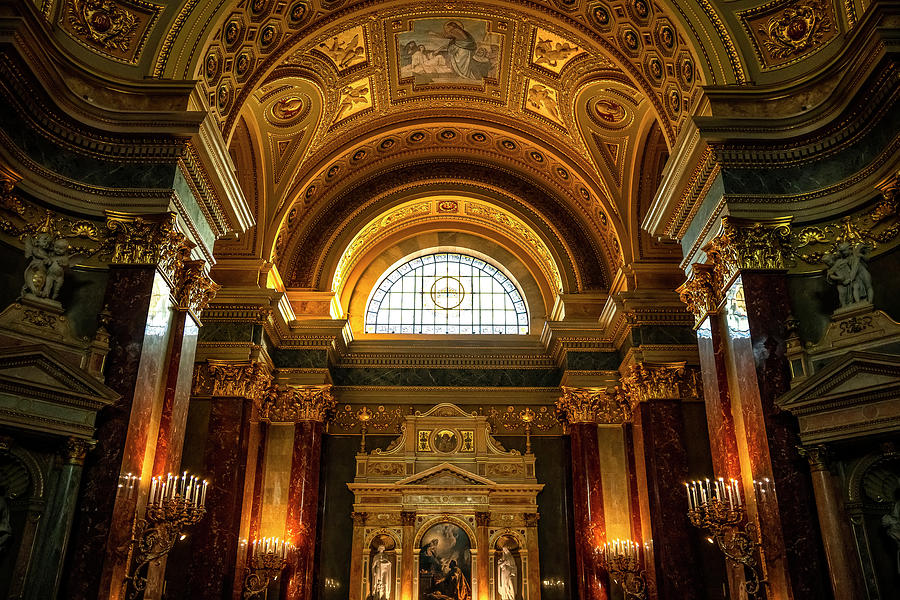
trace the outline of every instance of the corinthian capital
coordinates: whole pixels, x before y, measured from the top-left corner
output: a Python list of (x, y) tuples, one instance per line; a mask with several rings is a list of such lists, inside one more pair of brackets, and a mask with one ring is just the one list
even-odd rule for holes
[(175, 274), (175, 293), (178, 306), (181, 310), (187, 310), (199, 316), (213, 298), (220, 287), (210, 277), (205, 268), (205, 260), (190, 260), (184, 262)]
[(319, 385), (299, 386), (295, 385), (271, 387), (263, 397), (260, 408), (260, 419), (271, 422), (277, 422), (326, 421), (333, 412), (336, 402), (331, 392), (331, 384)]
[(563, 396), (556, 402), (557, 412), (570, 423), (622, 423), (630, 420), (632, 415), (630, 406), (617, 394), (604, 388), (570, 387), (562, 386)]
[(722, 232), (710, 241), (704, 248), (712, 263), (720, 290), (738, 272), (743, 269), (764, 270), (777, 270), (786, 268), (786, 258), (790, 256), (789, 241), (791, 230), (789, 224), (791, 218), (781, 219), (764, 222), (752, 221), (725, 216), (722, 220)]
[(697, 323), (716, 310), (721, 299), (721, 294), (716, 284), (712, 266), (701, 263), (694, 263), (690, 278), (676, 290), (679, 294), (680, 299), (693, 314)]
[(241, 397), (259, 401), (269, 386), (272, 380), (270, 369), (266, 364), (257, 362), (239, 362), (210, 360), (206, 363), (198, 364), (195, 370), (193, 395), (207, 395), (217, 397)]
[(700, 383), (698, 370), (692, 367), (688, 367), (683, 364), (667, 364), (653, 365), (642, 363), (632, 365), (627, 375), (622, 380), (622, 391), (632, 405), (644, 401), (658, 399), (688, 399), (700, 397)]

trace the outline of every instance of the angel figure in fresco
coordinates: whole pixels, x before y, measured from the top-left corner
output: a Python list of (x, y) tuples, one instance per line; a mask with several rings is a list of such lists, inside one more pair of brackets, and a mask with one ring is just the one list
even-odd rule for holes
[(340, 42), (337, 36), (333, 37), (330, 43), (323, 42), (319, 44), (319, 48), (341, 69), (346, 68), (363, 56), (365, 50), (363, 46), (359, 41), (359, 34), (356, 34), (351, 40)]
[(528, 103), (536, 110), (540, 110), (542, 107), (559, 120), (558, 106), (557, 101), (551, 96), (547, 87), (540, 84), (533, 84), (528, 91), (527, 98)]
[(539, 39), (535, 46), (535, 54), (537, 58), (534, 62), (535, 65), (545, 64), (551, 67), (556, 67), (559, 61), (565, 61), (574, 53), (578, 51), (578, 46), (571, 46), (567, 41), (558, 41), (554, 44), (552, 41)]
[(392, 565), (390, 560), (384, 553), (385, 545), (378, 545), (377, 552), (372, 558), (371, 570), (372, 592), (371, 600), (390, 600), (391, 596)]
[(516, 584), (518, 575), (515, 560), (508, 547), (504, 546), (499, 557), (497, 562), (498, 574), (498, 592), (502, 600), (515, 600), (516, 594)]
[(344, 112), (352, 112), (355, 105), (361, 103), (366, 104), (370, 103), (368, 98), (369, 90), (368, 86), (364, 85), (357, 88), (350, 86), (345, 86), (341, 91), (341, 103), (338, 109), (337, 116), (335, 120), (339, 120), (345, 116)]

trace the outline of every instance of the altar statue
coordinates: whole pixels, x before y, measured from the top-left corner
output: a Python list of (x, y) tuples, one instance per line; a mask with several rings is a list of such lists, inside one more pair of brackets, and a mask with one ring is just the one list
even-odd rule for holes
[(516, 586), (518, 574), (514, 556), (510, 552), (509, 548), (504, 546), (497, 562), (498, 574), (498, 592), (502, 600), (515, 600), (516, 596)]
[(372, 600), (390, 600), (391, 596), (392, 566), (390, 559), (384, 554), (385, 546), (380, 544), (377, 548), (377, 553), (372, 557), (371, 564), (371, 596)]

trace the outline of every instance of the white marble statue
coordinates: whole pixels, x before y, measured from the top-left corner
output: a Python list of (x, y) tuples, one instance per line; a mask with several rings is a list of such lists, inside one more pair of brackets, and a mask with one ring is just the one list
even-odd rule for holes
[(501, 554), (498, 559), (497, 563), (498, 573), (498, 590), (501, 600), (516, 600), (517, 567), (513, 556), (507, 547), (503, 547)]
[(371, 595), (372, 600), (390, 600), (391, 596), (392, 566), (390, 559), (384, 554), (385, 546), (380, 544), (377, 548), (377, 553), (372, 557), (371, 566), (371, 586), (372, 590)]
[(840, 304), (841, 308), (860, 303), (873, 301), (873, 292), (871, 275), (868, 270), (866, 262), (866, 256), (868, 252), (868, 246), (864, 244), (857, 244), (853, 246), (846, 242), (842, 242), (837, 247), (835, 252), (823, 256), (823, 262), (827, 265), (826, 279), (837, 287)]

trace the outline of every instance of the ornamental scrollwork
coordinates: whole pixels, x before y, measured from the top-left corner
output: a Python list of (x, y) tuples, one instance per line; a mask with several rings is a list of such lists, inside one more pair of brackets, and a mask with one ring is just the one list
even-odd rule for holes
[(214, 297), (220, 286), (211, 279), (205, 268), (206, 263), (202, 260), (190, 260), (184, 262), (181, 268), (175, 275), (175, 291), (178, 308), (190, 311), (199, 316)]
[(763, 45), (773, 58), (781, 59), (800, 54), (819, 45), (825, 34), (832, 31), (832, 23), (830, 19), (828, 10), (818, 0), (788, 8), (782, 12), (770, 18), (764, 27), (759, 29)]
[(632, 420), (632, 408), (625, 398), (615, 390), (606, 388), (571, 387), (562, 386), (563, 394), (556, 404), (558, 413), (569, 423), (600, 423), (613, 424), (626, 422)]
[(292, 385), (284, 386), (274, 385), (262, 397), (259, 414), (261, 420), (271, 422), (290, 422), (315, 421), (324, 422), (331, 416), (336, 405), (336, 401), (331, 392), (331, 385), (296, 386)]
[(379, 405), (373, 410), (366, 406), (359, 407), (348, 404), (337, 410), (336, 409), (330, 422), (336, 428), (343, 431), (350, 431), (362, 427), (364, 423), (366, 428), (380, 432), (391, 431), (398, 431), (403, 418), (403, 413), (399, 407), (390, 410), (383, 405)]
[(533, 407), (527, 407), (517, 410), (515, 406), (508, 406), (501, 411), (492, 406), (487, 413), (487, 419), (494, 433), (520, 432), (528, 427), (544, 432), (549, 431), (559, 426), (559, 419), (556, 413), (549, 406)]
[(681, 364), (667, 364), (651, 365), (643, 363), (638, 363), (631, 366), (628, 372), (622, 379), (621, 393), (632, 405), (649, 400), (660, 399), (690, 399), (700, 397), (701, 393), (700, 375), (698, 369)]
[(266, 364), (258, 362), (235, 362), (210, 360), (207, 364), (198, 364), (194, 374), (193, 395), (209, 395), (215, 397), (241, 397), (259, 401), (268, 390), (272, 379), (271, 370)]
[(132, 41), (139, 22), (137, 15), (125, 9), (111, 0), (70, 0), (67, 5), (68, 19), (75, 33), (106, 50), (115, 50), (121, 52), (127, 52)]

